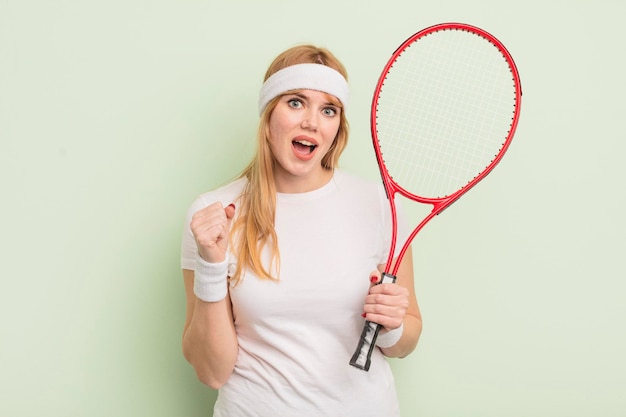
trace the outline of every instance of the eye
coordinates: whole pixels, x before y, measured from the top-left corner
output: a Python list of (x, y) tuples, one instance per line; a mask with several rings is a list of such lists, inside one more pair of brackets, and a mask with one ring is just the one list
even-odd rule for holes
[(336, 115), (337, 113), (337, 109), (333, 107), (325, 107), (322, 111), (322, 112), (325, 116), (332, 117)]
[(302, 106), (302, 102), (300, 99), (296, 98), (291, 98), (293, 99), (289, 99), (287, 103), (292, 108), (301, 108)]

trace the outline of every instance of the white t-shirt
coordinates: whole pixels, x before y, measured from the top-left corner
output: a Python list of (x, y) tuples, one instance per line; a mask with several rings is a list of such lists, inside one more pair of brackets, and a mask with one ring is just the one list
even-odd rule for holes
[[(375, 349), (370, 370), (365, 372), (349, 365), (349, 361), (358, 343), (364, 321), (362, 316), (364, 300), (369, 288), (369, 275), (379, 264), (386, 263), (391, 233), (390, 209), (383, 187), (337, 170), (328, 184), (314, 191), (300, 194), (278, 194), (275, 222), (280, 254), (280, 281), (261, 280), (249, 273), (245, 274), (240, 284), (230, 289), (239, 350), (233, 373), (219, 392), (214, 412), (214, 417), (295, 417), (343, 416), (350, 417), (389, 417), (400, 416), (392, 372), (382, 353)], [(246, 180), (240, 179), (223, 188), (201, 195), (189, 209), (182, 247), (182, 268), (194, 270), (197, 248), (188, 224), (194, 212), (216, 201), (228, 205), (239, 196)], [(405, 227), (399, 227), (400, 243), (407, 235)], [(230, 253), (230, 260), (236, 259), (235, 254)]]

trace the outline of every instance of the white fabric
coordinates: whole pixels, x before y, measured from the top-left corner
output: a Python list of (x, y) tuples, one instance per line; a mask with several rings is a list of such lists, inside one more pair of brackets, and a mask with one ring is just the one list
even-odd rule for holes
[(208, 302), (215, 302), (223, 300), (227, 296), (228, 290), (228, 269), (229, 261), (228, 257), (219, 263), (209, 263), (205, 261), (198, 255), (196, 261), (194, 279), (194, 294), (201, 300)]
[[(375, 349), (370, 370), (365, 372), (349, 365), (349, 361), (358, 343), (364, 320), (361, 316), (365, 297), (369, 288), (369, 274), (379, 264), (386, 262), (391, 232), (389, 204), (381, 185), (364, 181), (341, 171), (336, 171), (332, 180), (322, 188), (308, 193), (278, 195), (275, 225), (280, 249), (281, 268), (279, 282), (261, 280), (250, 274), (245, 275), (241, 284), (230, 289), (239, 349), (233, 374), (220, 390), (213, 417), (264, 417), (297, 416), (396, 417), (399, 412), (393, 377), (387, 361), (379, 350)], [(187, 222), (194, 212), (215, 201), (220, 201), (225, 205), (235, 201), (246, 181), (239, 180), (223, 188), (200, 196), (189, 210)], [(196, 246), (188, 226), (183, 238), (182, 267), (193, 270)], [(400, 239), (408, 235), (406, 227), (400, 227)]]
[(384, 348), (388, 348), (394, 345), (398, 342), (402, 335), (404, 327), (402, 323), (398, 328), (388, 331), (381, 329), (378, 336), (375, 344), (379, 347)]
[(290, 90), (305, 89), (320, 91), (330, 94), (338, 98), (341, 102), (345, 113), (347, 107), (349, 95), (349, 89), (347, 81), (339, 72), (328, 66), (319, 64), (297, 64), (280, 70), (269, 77), (264, 83), (260, 92), (258, 105), (259, 115), (261, 114), (269, 102), (274, 98)]

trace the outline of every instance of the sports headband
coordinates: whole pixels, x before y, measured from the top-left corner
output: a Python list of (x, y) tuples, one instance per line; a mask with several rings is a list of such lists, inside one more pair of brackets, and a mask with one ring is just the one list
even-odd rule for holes
[(306, 64), (298, 64), (281, 69), (272, 75), (266, 80), (261, 88), (258, 105), (259, 114), (261, 114), (269, 102), (276, 97), (290, 90), (303, 89), (307, 89), (319, 91), (330, 94), (336, 97), (341, 101), (344, 111), (347, 106), (349, 94), (349, 88), (346, 79), (337, 71), (325, 65), (308, 63)]

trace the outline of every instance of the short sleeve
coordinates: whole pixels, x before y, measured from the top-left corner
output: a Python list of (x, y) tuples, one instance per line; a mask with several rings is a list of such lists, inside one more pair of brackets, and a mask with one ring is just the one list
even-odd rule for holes
[(202, 197), (198, 197), (192, 204), (188, 210), (185, 219), (183, 230), (181, 245), (181, 268), (183, 269), (194, 270), (197, 254), (197, 247), (196, 242), (190, 227), (191, 219), (196, 212), (207, 206), (203, 201)]
[(197, 254), (197, 245), (190, 226), (191, 220), (194, 214), (198, 211), (218, 201), (226, 206), (232, 203), (236, 204), (242, 193), (247, 183), (246, 178), (240, 178), (225, 186), (209, 192), (200, 195), (191, 205), (187, 212), (183, 229), (181, 244), (181, 269), (195, 270), (195, 265)]

